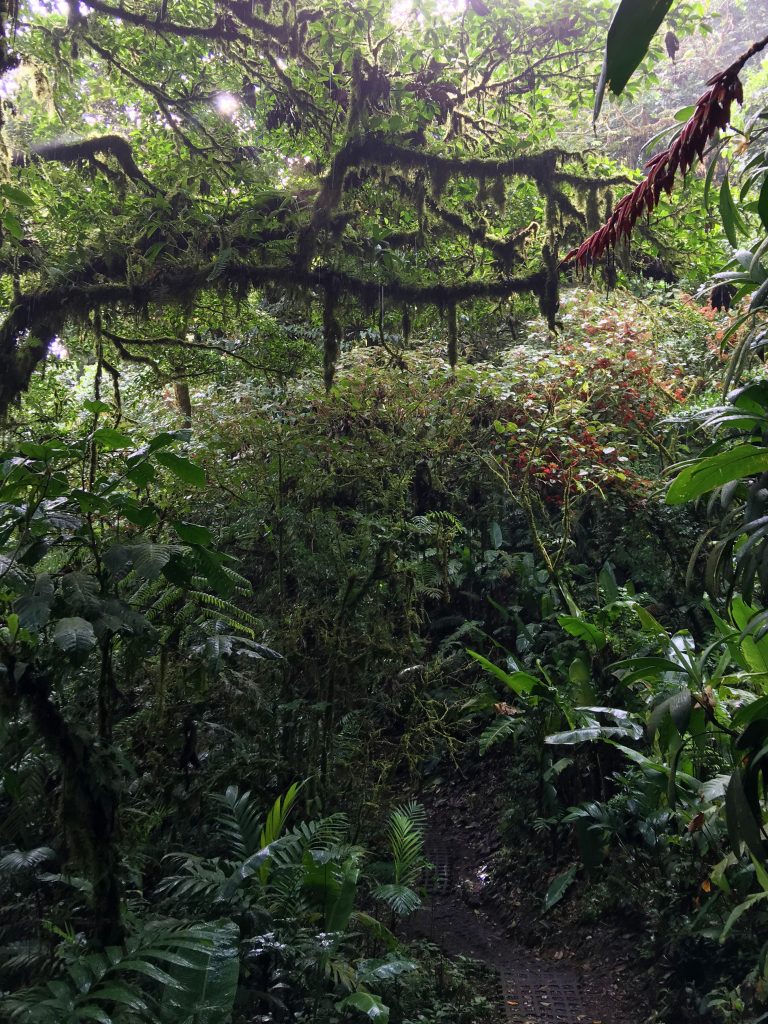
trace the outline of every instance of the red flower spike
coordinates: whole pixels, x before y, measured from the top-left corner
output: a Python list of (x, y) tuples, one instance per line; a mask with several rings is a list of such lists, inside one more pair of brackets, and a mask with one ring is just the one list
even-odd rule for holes
[(562, 266), (574, 262), (581, 267), (594, 263), (623, 236), (629, 236), (644, 212), (652, 212), (659, 200), (662, 192), (671, 193), (677, 173), (685, 175), (697, 159), (702, 160), (707, 144), (717, 130), (722, 130), (728, 126), (733, 103), (743, 104), (743, 86), (738, 76), (746, 62), (768, 45), (768, 37), (754, 44), (729, 67), (711, 78), (706, 84), (711, 87), (697, 100), (695, 111), (675, 141), (666, 149), (652, 157), (646, 165), (646, 178), (618, 203), (608, 221), (565, 257)]

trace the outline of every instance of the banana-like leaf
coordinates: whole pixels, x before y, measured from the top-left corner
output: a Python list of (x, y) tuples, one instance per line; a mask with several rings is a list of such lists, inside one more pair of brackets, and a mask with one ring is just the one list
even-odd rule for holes
[(607, 86), (616, 96), (622, 92), (630, 78), (645, 56), (651, 41), (671, 6), (673, 0), (621, 0), (608, 32), (603, 65), (596, 93), (593, 118), (597, 122)]
[(666, 495), (666, 503), (670, 505), (680, 504), (692, 500), (713, 489), (734, 480), (755, 476), (768, 470), (768, 449), (748, 444), (742, 444), (713, 456), (702, 458), (684, 468), (672, 483)]

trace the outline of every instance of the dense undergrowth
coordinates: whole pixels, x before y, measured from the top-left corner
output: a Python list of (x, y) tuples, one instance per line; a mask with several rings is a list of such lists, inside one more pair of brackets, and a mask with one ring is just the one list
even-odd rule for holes
[[(683, 403), (703, 403), (721, 364), (710, 318), (687, 300), (660, 304), (623, 293), (621, 313), (597, 294), (573, 290), (563, 307), (563, 330), (555, 339), (536, 320), (526, 326), (525, 349), (502, 335), (482, 359), (449, 376), (427, 337), (396, 368), (379, 345), (349, 351), (330, 396), (312, 367), (283, 387), (212, 382), (192, 391), (196, 430), (181, 433), (139, 372), (124, 390), (121, 423), (111, 402), (92, 398), (93, 371), (65, 359), (35, 386), (40, 416), (16, 428), (5, 476), (6, 595), (14, 610), (5, 629), (24, 713), (5, 721), (3, 751), (3, 977), (18, 993), (9, 1004), (15, 1020), (173, 1019), (204, 997), (211, 1021), (237, 989), (234, 1018), (338, 1019), (384, 1006), (397, 1022), (443, 1000), (452, 1019), (476, 1019), (484, 1004), (461, 998), (461, 973), (431, 975), (430, 954), (396, 944), (397, 919), (417, 908), (425, 875), (420, 806), (384, 810), (486, 754), (512, 762), (506, 824), (512, 848), (536, 851), (554, 836), (567, 883), (592, 881), (590, 903), (643, 916), (677, 971), (685, 933), (665, 939), (661, 919), (676, 912), (666, 885), (673, 880), (691, 930), (708, 905), (699, 889), (724, 840), (714, 824), (686, 829), (701, 814), (686, 797), (677, 811), (663, 805), (650, 761), (629, 769), (619, 755), (582, 749), (569, 756), (543, 742), (552, 732), (596, 726), (603, 705), (626, 743), (639, 738), (644, 692), (618, 683), (609, 666), (660, 642), (661, 626), (705, 628), (700, 598), (677, 602), (701, 522), (690, 510), (659, 506), (661, 474), (687, 449), (687, 432), (672, 421)], [(467, 654), (467, 647), (504, 666), (496, 687)], [(88, 952), (89, 905), (95, 908), (107, 953)], [(50, 398), (69, 377), (71, 399), (46, 426)], [(576, 875), (577, 836), (591, 848), (584, 877)], [(502, 678), (511, 671), (518, 698), (513, 704)], [(643, 873), (637, 893), (625, 880)]]
[[(604, 1010), (611, 1024), (757, 1024), (768, 1019), (768, 610), (768, 384), (765, 378), (768, 198), (764, 69), (745, 65), (768, 48), (768, 36), (744, 50), (747, 13), (764, 22), (764, 0), (743, 11), (676, 4), (663, 44), (672, 61), (689, 31), (724, 26), (717, 48), (697, 48), (671, 76), (708, 83), (699, 101), (667, 116), (671, 90), (647, 108), (665, 113), (647, 178), (613, 159), (641, 133), (614, 110), (609, 151), (594, 145), (588, 110), (610, 5), (489, 4), (261, 3), (82, 3), (29, 2), (0, 8), (0, 1021), (16, 1024), (355, 1024), (491, 1024), (501, 1007), (489, 969), (421, 939), (433, 877), (428, 838), (465, 845), (453, 812), (473, 815), (479, 889), (516, 938), (581, 960), (622, 955), (630, 997)], [(609, 38), (595, 108), (635, 72), (669, 5), (622, 2)], [(706, 53), (723, 53), (714, 79)]]

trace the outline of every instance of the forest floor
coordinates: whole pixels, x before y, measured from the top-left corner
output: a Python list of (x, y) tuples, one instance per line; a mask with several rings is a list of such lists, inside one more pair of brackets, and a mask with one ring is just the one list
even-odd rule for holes
[(427, 902), (412, 925), (415, 933), (441, 947), (448, 955), (472, 957), (490, 969), (484, 985), (499, 1007), (493, 1024), (635, 1024), (649, 1015), (647, 982), (636, 966), (636, 934), (609, 921), (586, 926), (561, 914), (556, 924), (541, 928), (539, 899), (534, 903), (522, 880), (500, 879), (493, 870), (494, 857), (502, 844), (485, 783), (477, 793), (469, 785), (441, 787), (425, 802), (430, 813), (425, 853), (436, 867)]

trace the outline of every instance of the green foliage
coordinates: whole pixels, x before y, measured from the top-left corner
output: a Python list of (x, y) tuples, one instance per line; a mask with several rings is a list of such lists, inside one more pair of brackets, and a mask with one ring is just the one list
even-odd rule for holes
[(596, 93), (594, 112), (594, 121), (599, 117), (606, 85), (616, 95), (621, 94), (630, 78), (645, 56), (651, 41), (672, 5), (671, 0), (621, 0), (608, 31), (604, 61)]

